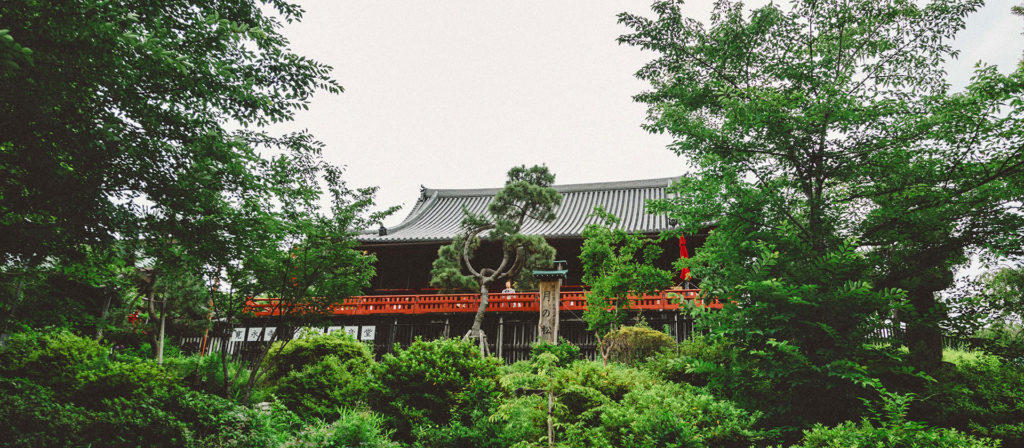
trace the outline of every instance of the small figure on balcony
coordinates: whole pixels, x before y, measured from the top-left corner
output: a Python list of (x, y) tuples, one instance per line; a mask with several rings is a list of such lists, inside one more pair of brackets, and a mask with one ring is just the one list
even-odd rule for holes
[(511, 280), (507, 280), (505, 283), (505, 287), (502, 291), (503, 294), (508, 293), (516, 293), (516, 291), (513, 287), (512, 282)]

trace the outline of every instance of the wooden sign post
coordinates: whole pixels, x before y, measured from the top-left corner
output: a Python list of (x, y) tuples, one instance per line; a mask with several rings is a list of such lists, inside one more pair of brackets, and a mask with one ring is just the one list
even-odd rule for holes
[(558, 343), (560, 292), (561, 283), (566, 277), (565, 261), (555, 261), (555, 270), (532, 271), (534, 277), (540, 280), (539, 287), (539, 309), (538, 340), (554, 344)]

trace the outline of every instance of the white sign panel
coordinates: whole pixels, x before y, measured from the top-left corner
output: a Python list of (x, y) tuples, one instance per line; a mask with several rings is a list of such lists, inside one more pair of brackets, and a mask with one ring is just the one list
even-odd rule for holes
[(263, 328), (259, 327), (253, 327), (248, 329), (248, 334), (246, 338), (249, 342), (255, 341), (259, 341)]
[(246, 328), (233, 328), (230, 340), (232, 342), (239, 342), (244, 340), (246, 332)]
[(339, 326), (329, 326), (327, 329), (327, 334), (333, 334), (338, 333), (343, 331), (343, 327)]
[(344, 329), (345, 333), (354, 338), (358, 339), (359, 332), (358, 331), (359, 327), (357, 326), (345, 326)]
[(240, 340), (246, 340), (250, 342), (256, 342), (261, 340), (261, 334), (262, 336), (262, 341), (268, 341), (272, 339), (276, 331), (276, 327), (269, 327), (265, 328), (261, 327), (252, 327), (248, 329), (248, 337), (243, 336)]
[(360, 334), (360, 339), (366, 341), (373, 341), (375, 337), (375, 326), (362, 326)]

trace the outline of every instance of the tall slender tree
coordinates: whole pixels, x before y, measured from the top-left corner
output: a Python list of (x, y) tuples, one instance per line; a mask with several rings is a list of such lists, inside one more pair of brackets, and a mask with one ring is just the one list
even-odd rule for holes
[(593, 213), (604, 222), (587, 225), (582, 234), (584, 240), (581, 250), (580, 259), (583, 272), (582, 280), (591, 289), (587, 294), (588, 309), (583, 313), (583, 320), (588, 324), (588, 330), (595, 332), (598, 342), (598, 348), (603, 361), (607, 364), (612, 348), (605, 338), (625, 322), (630, 304), (629, 295), (642, 295), (664, 290), (672, 284), (672, 274), (668, 271), (655, 267), (654, 263), (661, 254), (661, 249), (650, 239), (638, 234), (632, 234), (616, 228), (621, 220), (599, 206)]
[[(277, 350), (282, 350), (292, 338), (295, 330), (301, 327), (322, 324), (331, 314), (332, 308), (348, 297), (361, 294), (373, 278), (375, 257), (356, 249), (358, 232), (379, 223), (381, 219), (394, 212), (395, 207), (373, 213), (375, 188), (350, 189), (343, 179), (341, 168), (324, 163), (320, 158), (308, 155), (277, 158), (269, 175), (279, 186), (281, 195), (243, 205), (235, 217), (240, 220), (232, 227), (255, 223), (259, 235), (237, 235), (236, 257), (224, 265), (224, 279), (231, 289), (218, 294), (217, 316), (235, 324), (247, 309), (243, 305), (256, 296), (267, 299), (251, 310), (270, 312), (265, 321), (269, 332), (259, 337), (257, 356), (247, 363), (249, 377), (241, 399), (248, 401), (250, 393), (263, 374), (264, 360), (276, 341), (282, 341)], [(229, 386), (225, 382), (225, 393), (230, 393)]]

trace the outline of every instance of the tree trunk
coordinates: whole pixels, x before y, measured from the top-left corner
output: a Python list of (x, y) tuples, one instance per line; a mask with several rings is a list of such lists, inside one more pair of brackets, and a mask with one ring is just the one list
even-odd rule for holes
[(161, 303), (160, 320), (159, 334), (157, 354), (157, 361), (158, 365), (162, 365), (163, 361), (165, 334), (166, 310), (166, 305), (167, 299), (165, 296)]
[(95, 339), (98, 341), (103, 338), (104, 328), (108, 316), (113, 294), (108, 288), (104, 288), (106, 298), (102, 308), (99, 320), (96, 326), (96, 330)]
[(908, 291), (908, 296), (912, 311), (910, 318), (907, 322), (907, 344), (909, 351), (909, 362), (918, 369), (927, 372), (933, 371), (941, 365), (943, 345), (940, 323), (946, 318), (946, 310), (936, 298), (936, 292), (947, 288), (953, 283), (953, 274), (949, 269), (935, 268), (921, 275), (919, 283)]
[(3, 325), (0, 329), (0, 333), (6, 333), (12, 321), (13, 323), (15, 311), (22, 301), (24, 290), (24, 271), (18, 277), (15, 293), (14, 301), (9, 310), (6, 317), (3, 320)]
[(488, 350), (486, 336), (482, 329), (482, 325), (488, 302), (488, 289), (486, 285), (486, 280), (480, 278), (480, 287), (481, 301), (474, 319), (473, 325), (463, 338), (463, 342), (472, 339), (476, 339), (481, 357), (487, 356)]
[[(257, 375), (267, 354), (270, 350), (278, 335), (275, 331), (274, 337), (269, 341), (264, 342), (262, 346), (259, 354), (250, 367), (250, 372), (242, 398), (242, 404), (248, 405), (250, 400), (251, 392), (255, 385), (258, 378)], [(264, 339), (266, 331), (266, 327), (263, 327), (260, 333), (259, 339), (262, 341)]]
[[(232, 379), (229, 375), (228, 358), (229, 354), (228, 350), (228, 346), (231, 338), (228, 336), (222, 338), (221, 347), (220, 346), (221, 361), (223, 376), (223, 390), (224, 398), (231, 399), (231, 389)], [(230, 331), (230, 327), (229, 329), (226, 331)]]
[(488, 303), (488, 288), (485, 280), (480, 280), (480, 303), (477, 310), (471, 331), (471, 337), (478, 337), (482, 332), (482, 325)]
[(547, 420), (548, 440), (548, 444), (549, 448), (553, 448), (554, 446), (553, 440), (554, 434), (554, 421), (553, 417), (554, 399), (554, 391), (549, 389), (547, 392), (548, 403), (547, 404)]
[[(147, 302), (149, 313), (149, 321), (154, 323), (157, 318), (157, 313), (155, 303), (155, 288), (153, 287), (155, 284), (155, 274), (153, 275), (149, 295)], [(151, 348), (151, 353), (154, 359), (159, 356), (159, 341), (157, 332), (152, 330), (149, 333), (149, 337)]]
[(906, 340), (909, 351), (909, 362), (918, 369), (927, 372), (933, 371), (941, 365), (943, 347), (941, 330), (939, 326), (944, 317), (945, 313), (935, 297), (935, 291), (928, 287), (922, 287), (909, 291), (910, 303), (914, 310), (914, 317), (907, 322)]

